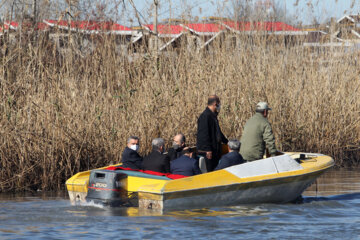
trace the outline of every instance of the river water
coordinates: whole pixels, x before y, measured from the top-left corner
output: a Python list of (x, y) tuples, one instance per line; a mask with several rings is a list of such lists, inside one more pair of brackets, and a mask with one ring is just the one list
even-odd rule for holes
[(0, 194), (0, 239), (111, 239), (162, 239), (166, 238), (177, 239), (315, 239), (360, 239), (360, 170), (342, 170), (331, 170), (321, 177), (303, 194), (304, 198), (303, 203), (295, 204), (272, 204), (250, 205), (170, 212), (162, 214), (139, 212), (137, 208), (123, 208), (111, 209), (98, 206), (72, 206), (65, 192), (57, 193), (44, 193), (17, 195)]

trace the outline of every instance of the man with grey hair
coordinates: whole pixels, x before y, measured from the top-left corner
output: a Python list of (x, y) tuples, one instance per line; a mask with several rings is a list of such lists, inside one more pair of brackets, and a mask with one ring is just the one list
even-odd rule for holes
[(152, 142), (152, 151), (149, 155), (144, 158), (143, 163), (143, 170), (147, 170), (152, 171), (163, 173), (169, 173), (170, 171), (170, 160), (168, 156), (169, 155), (164, 154), (165, 144), (165, 143), (164, 139), (160, 138), (155, 138)]
[(241, 147), (240, 152), (243, 157), (246, 161), (252, 161), (262, 159), (267, 148), (271, 156), (276, 156), (277, 150), (275, 144), (275, 138), (273, 133), (272, 128), (267, 118), (271, 109), (266, 102), (259, 102), (256, 106), (256, 112), (246, 123), (242, 134), (241, 143)]
[(142, 164), (143, 158), (138, 154), (139, 146), (139, 138), (136, 136), (130, 136), (127, 141), (127, 145), (122, 154), (122, 166), (125, 168), (129, 168), (133, 169), (138, 170), (142, 169)]
[(218, 170), (226, 168), (231, 166), (240, 164), (244, 163), (244, 161), (241, 155), (239, 154), (240, 146), (241, 145), (239, 141), (235, 139), (233, 139), (228, 141), (228, 146), (229, 154), (228, 152), (225, 156), (224, 154), (219, 161), (219, 163), (215, 169), (216, 170)]

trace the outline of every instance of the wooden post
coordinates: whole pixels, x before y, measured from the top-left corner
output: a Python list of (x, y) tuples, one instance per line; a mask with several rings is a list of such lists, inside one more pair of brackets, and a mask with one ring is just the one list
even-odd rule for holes
[(32, 5), (33, 9), (32, 8), (33, 11), (33, 18), (34, 26), (36, 24), (37, 20), (37, 0), (33, 0), (33, 7)]

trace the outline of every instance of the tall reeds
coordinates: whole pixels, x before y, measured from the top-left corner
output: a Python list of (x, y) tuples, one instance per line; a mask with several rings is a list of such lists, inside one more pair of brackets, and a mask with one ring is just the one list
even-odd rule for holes
[(293, 46), (285, 45), (282, 40), (272, 42), (260, 36), (240, 36), (241, 43), (239, 48), (228, 48), (215, 41), (207, 51), (189, 51), (185, 43), (179, 49), (159, 55), (158, 61), (146, 53), (139, 53), (130, 59), (124, 55), (116, 54), (114, 39), (110, 36), (97, 39), (99, 43), (92, 53), (80, 57), (74, 50), (61, 55), (55, 45), (43, 34), (18, 44), (11, 44), (5, 41), (1, 47), (0, 88), (0, 132), (0, 191), (23, 190), (55, 190), (63, 188), (64, 181), (77, 172), (121, 161), (120, 157), (128, 136), (137, 134), (141, 139), (141, 153), (145, 155), (150, 149), (151, 140), (156, 137), (163, 137), (170, 143), (174, 134), (181, 132), (185, 134), (190, 144), (195, 144), (196, 125), (197, 117), (205, 109), (207, 96), (214, 93), (220, 96), (222, 103), (222, 110), (219, 118), (222, 129), (226, 136), (240, 139), (244, 123), (254, 112), (254, 106), (259, 101), (267, 101), (273, 109), (270, 117), (279, 150), (292, 151), (319, 152), (333, 156), (338, 166), (358, 164), (360, 157), (360, 101), (359, 94), (360, 83), (359, 54), (354, 52), (344, 52), (340, 55), (328, 51), (315, 53), (299, 45)]

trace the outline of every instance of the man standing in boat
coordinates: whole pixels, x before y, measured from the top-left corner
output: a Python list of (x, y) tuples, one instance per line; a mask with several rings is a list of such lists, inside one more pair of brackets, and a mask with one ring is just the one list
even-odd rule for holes
[(271, 125), (268, 120), (268, 116), (271, 109), (266, 102), (259, 102), (256, 106), (256, 112), (245, 124), (241, 139), (241, 144), (240, 153), (245, 161), (252, 161), (262, 159), (267, 148), (271, 156), (275, 156), (277, 152), (275, 144), (275, 138), (272, 129)]
[(215, 95), (211, 95), (208, 99), (208, 106), (199, 117), (197, 123), (198, 127), (197, 132), (197, 146), (198, 154), (205, 157), (206, 167), (208, 172), (213, 171), (218, 164), (218, 162), (221, 156), (221, 143), (225, 143), (229, 142), (222, 132), (219, 125), (218, 119), (217, 117), (220, 111), (221, 106), (219, 97)]

